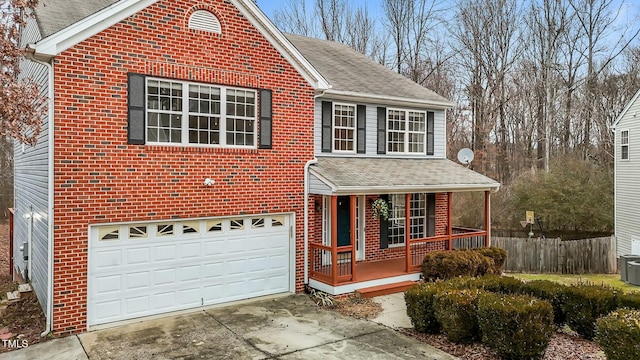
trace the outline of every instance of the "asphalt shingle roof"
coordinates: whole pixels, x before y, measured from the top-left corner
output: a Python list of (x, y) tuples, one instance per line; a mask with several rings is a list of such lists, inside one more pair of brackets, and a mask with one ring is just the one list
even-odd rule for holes
[(362, 54), (341, 43), (286, 33), (286, 37), (298, 50), (321, 74), (332, 86), (334, 90), (359, 93), (365, 95), (375, 95), (442, 102), (450, 102), (449, 100), (426, 88), (379, 64)]
[(53, 34), (119, 1), (120, 0), (41, 0), (34, 10), (41, 34), (43, 38)]
[(498, 189), (499, 183), (494, 180), (446, 159), (409, 159), (387, 158), (318, 157), (318, 162), (310, 167), (311, 173), (316, 175), (335, 188), (336, 193), (347, 193), (351, 191), (364, 191), (368, 189), (379, 191), (397, 192), (404, 190), (427, 191), (448, 191), (480, 189)]

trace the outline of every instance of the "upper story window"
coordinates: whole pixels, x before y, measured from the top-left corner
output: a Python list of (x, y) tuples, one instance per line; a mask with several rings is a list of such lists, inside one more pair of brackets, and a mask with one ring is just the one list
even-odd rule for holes
[(621, 133), (620, 141), (621, 147), (621, 159), (624, 160), (628, 160), (629, 158), (629, 131), (624, 129)]
[(356, 153), (356, 105), (333, 103), (333, 152), (343, 152)]
[(411, 153), (420, 154), (424, 154), (426, 150), (425, 148), (427, 132), (426, 112), (409, 110), (395, 109), (387, 109), (387, 153), (399, 153), (406, 154)]
[(147, 106), (146, 110), (147, 122), (147, 142), (152, 143), (196, 144), (234, 147), (256, 147), (256, 92), (251, 90), (148, 78), (147, 83)]

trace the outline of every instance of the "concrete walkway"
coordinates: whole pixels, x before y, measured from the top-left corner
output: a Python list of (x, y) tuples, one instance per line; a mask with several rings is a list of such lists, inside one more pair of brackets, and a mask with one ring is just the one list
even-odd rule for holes
[(395, 332), (392, 327), (406, 327), (408, 319), (402, 319), (400, 315), (404, 308), (402, 293), (376, 299), (385, 303), (385, 312), (377, 319), (380, 323), (344, 317), (335, 312), (318, 308), (307, 296), (298, 294), (275, 298), (265, 299), (224, 307), (207, 309), (191, 313), (144, 321), (50, 341), (0, 356), (0, 360), (17, 359), (75, 359), (79, 360), (124, 359), (150, 360), (177, 359), (362, 359), (370, 360), (383, 359), (401, 359), (452, 360), (456, 358), (428, 345)]
[(406, 328), (411, 328), (412, 326), (410, 319), (406, 313), (406, 305), (403, 292), (393, 294), (381, 296), (373, 298), (374, 301), (379, 303), (382, 305), (383, 311), (375, 318), (371, 320), (393, 329)]

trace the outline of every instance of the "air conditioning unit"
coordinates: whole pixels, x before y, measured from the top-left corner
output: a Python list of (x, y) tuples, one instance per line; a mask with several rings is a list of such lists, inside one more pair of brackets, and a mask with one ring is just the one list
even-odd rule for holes
[(629, 261), (627, 264), (627, 269), (628, 283), (635, 285), (640, 286), (640, 261)]
[(620, 257), (620, 266), (621, 280), (626, 283), (629, 283), (628, 276), (628, 263), (632, 261), (640, 261), (640, 255), (623, 255), (621, 256)]

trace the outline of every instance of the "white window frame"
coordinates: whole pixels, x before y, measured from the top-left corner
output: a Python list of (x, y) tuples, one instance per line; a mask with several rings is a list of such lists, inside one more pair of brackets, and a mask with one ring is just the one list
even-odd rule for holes
[[(340, 153), (355, 154), (357, 151), (357, 105), (350, 103), (340, 103), (334, 102), (332, 105), (332, 153)], [(336, 126), (336, 106), (345, 107), (353, 107), (353, 127), (343, 126)], [(336, 135), (336, 129), (351, 131), (353, 132), (353, 139), (338, 139)], [(336, 141), (341, 141), (343, 140), (350, 141), (353, 145), (352, 150), (342, 150), (336, 148)]]
[[(625, 130), (621, 130), (620, 135), (620, 159), (626, 161), (630, 160), (629, 147), (629, 131), (630, 130), (626, 129)], [(624, 153), (623, 149), (626, 149), (626, 157), (624, 157)], [(626, 132), (626, 141), (624, 141), (625, 137), (623, 137), (623, 133), (624, 135)]]
[[(389, 210), (388, 224), (389, 228), (388, 232), (389, 236), (388, 248), (405, 246), (406, 232), (407, 228), (405, 224), (406, 216), (405, 210), (406, 208), (406, 194), (391, 194), (389, 199), (392, 205)], [(410, 196), (410, 202), (414, 203), (418, 202), (421, 206), (420, 210), (412, 208), (410, 210), (410, 222), (409, 227), (410, 235), (410, 239), (418, 239), (428, 237), (428, 216), (426, 207), (427, 207), (427, 193), (412, 193)], [(391, 242), (391, 227), (393, 222), (402, 223), (404, 227), (403, 234), (401, 241), (395, 242)], [(411, 229), (417, 220), (422, 220), (422, 231), (424, 236), (416, 237), (411, 233)], [(397, 198), (401, 200), (402, 206), (398, 206), (398, 202)], [(421, 195), (423, 199), (419, 199)]]
[[(151, 77), (145, 78), (145, 136), (147, 145), (176, 146), (204, 147), (213, 148), (227, 148), (256, 149), (258, 138), (258, 109), (259, 105), (257, 92), (255, 89), (217, 85), (202, 83)], [(219, 89), (220, 93), (220, 110), (219, 144), (211, 144), (189, 143), (189, 115), (214, 117), (219, 114), (205, 114), (189, 111), (189, 87), (192, 86), (202, 86)], [(174, 83), (178, 83), (182, 85), (182, 110), (178, 111), (149, 109), (148, 104), (149, 96), (148, 91), (149, 81), (153, 81)], [(181, 142), (170, 142), (148, 141), (149, 124), (148, 117), (149, 113), (165, 113), (173, 115), (179, 115), (181, 124)], [(236, 90), (249, 92), (253, 94), (254, 102), (254, 109), (253, 116), (247, 116), (227, 115), (227, 90)], [(253, 122), (253, 143), (248, 145), (231, 145), (227, 144), (227, 119), (233, 119), (249, 121)]]
[[(426, 154), (427, 148), (427, 112), (420, 110), (396, 108), (387, 108), (386, 117), (386, 130), (387, 140), (385, 145), (386, 147), (386, 153), (391, 154), (416, 155)], [(389, 130), (389, 117), (391, 112), (404, 112), (404, 130)], [(389, 146), (391, 137), (389, 133), (395, 133), (402, 134), (404, 151), (392, 151)], [(411, 131), (409, 126), (412, 113), (422, 115), (424, 124), (424, 131)], [(410, 151), (411, 147), (411, 134), (417, 134), (422, 136), (422, 144), (420, 151)]]

